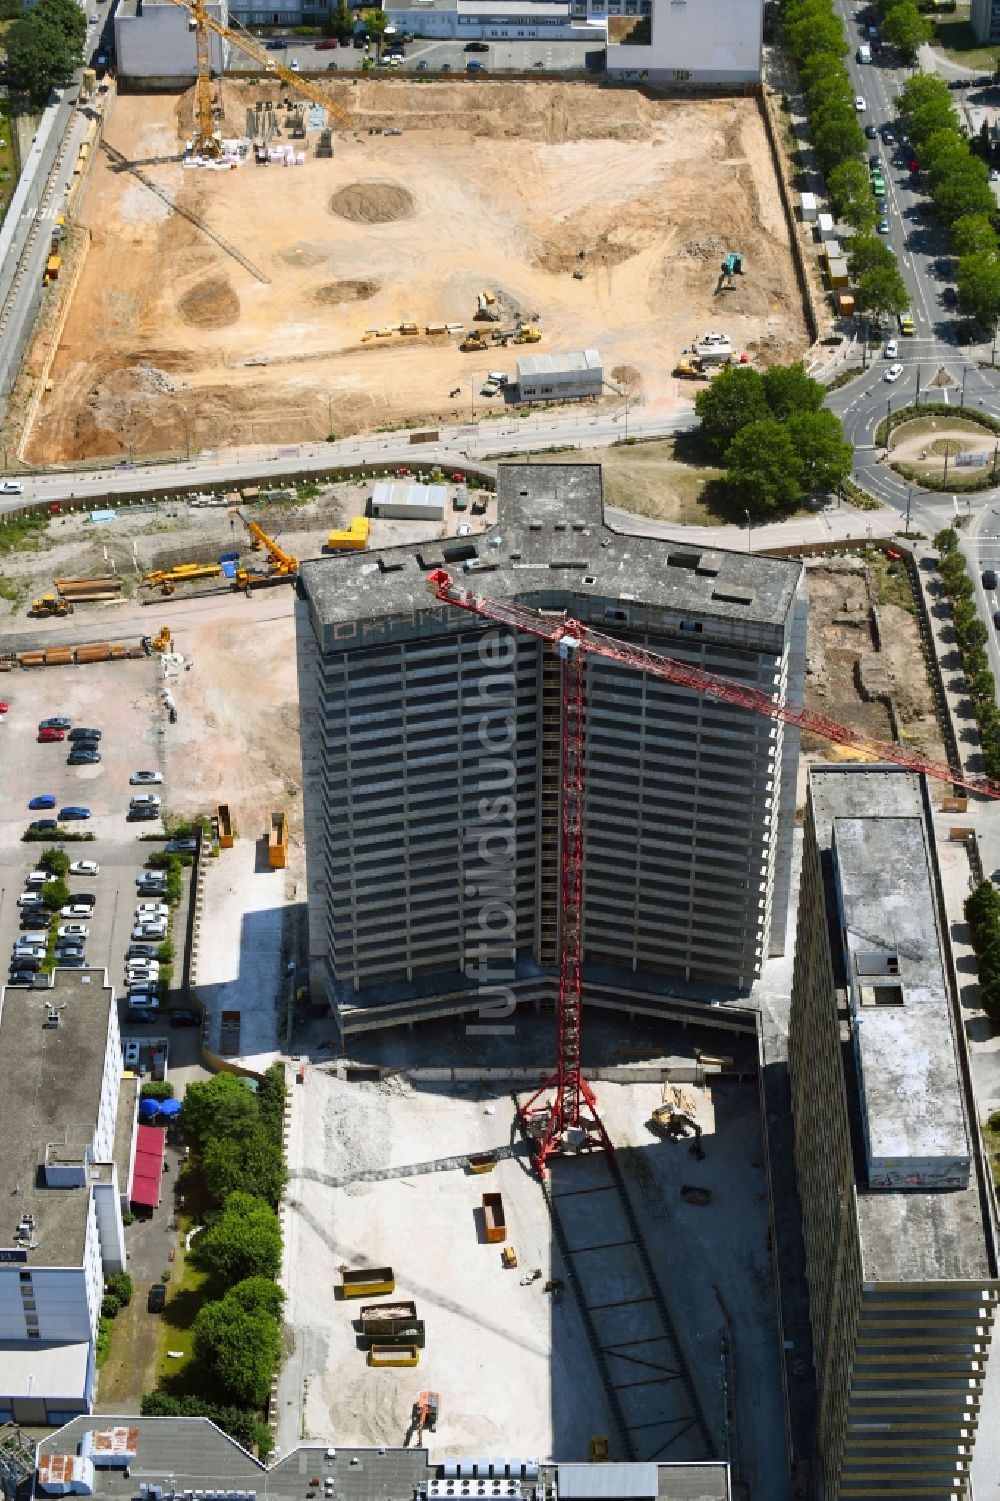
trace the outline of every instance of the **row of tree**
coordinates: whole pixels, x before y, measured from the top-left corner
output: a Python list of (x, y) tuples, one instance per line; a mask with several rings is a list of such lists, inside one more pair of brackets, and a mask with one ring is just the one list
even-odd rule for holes
[(876, 0), (876, 9), (880, 19), (882, 39), (895, 50), (909, 63), (915, 62), (919, 47), (930, 40), (933, 33), (932, 25), (918, 7), (914, 0)]
[(66, 85), (82, 62), (87, 26), (86, 14), (76, 0), (37, 0), (29, 10), (18, 4), (16, 17), (4, 36), (8, 82), (13, 89), (29, 96), (33, 105), (44, 106), (53, 88)]
[(975, 887), (964, 904), (964, 912), (969, 925), (979, 973), (980, 996), (984, 1010), (993, 1022), (1000, 1021), (1000, 894), (990, 881), (984, 881)]
[[(789, 0), (784, 9), (784, 40), (796, 63), (809, 117), (811, 140), (826, 179), (830, 200), (839, 218), (856, 230), (851, 242), (850, 263), (857, 307), (878, 317), (903, 311), (910, 301), (893, 252), (874, 233), (880, 215), (865, 159), (865, 138), (858, 122), (854, 89), (843, 60), (848, 49), (842, 24), (830, 0)], [(905, 10), (912, 5), (909, 0), (893, 9)]]
[(921, 169), (926, 172), (935, 215), (951, 233), (958, 258), (958, 294), (962, 311), (991, 329), (1000, 321), (1000, 248), (995, 228), (996, 202), (990, 186), (988, 168), (962, 133), (946, 83), (935, 75), (914, 75), (900, 93), (899, 108)]
[(986, 776), (1000, 778), (1000, 713), (996, 701), (996, 686), (986, 649), (988, 631), (976, 608), (973, 583), (955, 528), (946, 528), (935, 536), (934, 543), (940, 554), (939, 573), (951, 606), (953, 622), (961, 654), (964, 680), (976, 716)]
[(194, 1392), (156, 1391), (143, 1397), (143, 1413), (209, 1416), (241, 1443), (253, 1442), (264, 1455), (271, 1449), (270, 1432), (260, 1417), (280, 1354), (283, 1293), (276, 1280), (281, 1267), (282, 1239), (276, 1208), (288, 1178), (281, 1144), (286, 1090), (283, 1066), (276, 1063), (261, 1076), (254, 1091), (245, 1080), (226, 1073), (189, 1085), (184, 1098), (184, 1127), (193, 1148), (185, 1172), (192, 1190), (206, 1193), (210, 1202), (207, 1226), (193, 1243), (191, 1256), (218, 1295), (203, 1304), (193, 1323)]
[(776, 365), (762, 373), (745, 366), (729, 366), (696, 396), (695, 407), (701, 420), (700, 435), (706, 454), (726, 468), (726, 484), (734, 498), (755, 517), (796, 506), (808, 492), (835, 490), (850, 472), (853, 454), (835, 414), (823, 407), (824, 387), (807, 376), (801, 363), (786, 366)]

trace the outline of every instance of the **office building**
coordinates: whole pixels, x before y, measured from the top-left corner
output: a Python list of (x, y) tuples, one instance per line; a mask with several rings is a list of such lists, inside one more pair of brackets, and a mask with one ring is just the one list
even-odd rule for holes
[[(121, 0), (114, 14), (116, 69), (119, 86), (133, 84), (140, 89), (173, 88), (192, 82), (197, 74), (196, 40), (186, 11), (169, 0)], [(214, 73), (221, 76), (228, 63), (230, 47), (226, 40), (210, 30), (208, 38), (210, 63)], [(227, 26), (230, 15), (227, 0), (208, 0), (207, 13), (215, 21)]]
[(119, 1119), (119, 1091), (123, 1067), (116, 1001), (102, 970), (56, 970), (52, 985), (37, 989), (5, 988), (0, 995), (0, 1199), (7, 1217), (0, 1255), (0, 1418), (33, 1425), (50, 1424), (90, 1409), (96, 1376), (95, 1343), (105, 1277), (126, 1265), (121, 1193), (126, 1193), (133, 1147), (134, 1120)]
[(901, 768), (859, 765), (813, 768), (810, 773), (789, 1034), (789, 1066), (819, 1406), (816, 1465), (818, 1501), (964, 1495), (977, 1427), (998, 1291), (996, 1249), (962, 1034), (925, 781)]
[(561, 1501), (592, 1501), (596, 1497), (631, 1498), (636, 1501), (732, 1501), (730, 1466), (727, 1462), (570, 1464), (500, 1456), (435, 1461), (426, 1445), (398, 1448), (331, 1447), (322, 1442), (294, 1448), (268, 1468), (205, 1418), (111, 1416), (77, 1419), (44, 1439), (37, 1447), (35, 1473), (37, 1493), (44, 1496), (85, 1495), (106, 1501), (259, 1501), (302, 1501), (305, 1480), (315, 1475), (317, 1493), (350, 1501), (410, 1501), (419, 1495), (431, 1501), (488, 1501), (543, 1501), (557, 1494)]
[[(607, 72), (610, 78), (682, 86), (755, 84), (760, 82), (763, 33), (763, 0), (653, 0), (649, 13), (644, 12), (638, 0), (607, 0), (608, 29)], [(589, 16), (599, 20), (605, 15), (602, 0), (575, 0), (574, 15), (586, 8)]]
[(521, 356), (516, 363), (516, 381), (519, 398), (525, 401), (561, 401), (569, 399), (598, 398), (603, 394), (603, 367), (598, 350), (591, 349), (562, 354)]
[[(498, 472), (498, 523), (479, 535), (308, 562), (301, 568), (298, 643), (313, 994), (327, 996), (344, 1031), (476, 1009), (496, 986), (507, 1001), (548, 999), (558, 967), (562, 723), (560, 659), (534, 636), (490, 623), (427, 595), (426, 574), (442, 566), (490, 596), (577, 617), (611, 634), (794, 702), (801, 700), (806, 614), (801, 564), (618, 533), (604, 523), (600, 466), (504, 464)], [(605, 660), (591, 659), (587, 672), (587, 808), (585, 850), (584, 959), (589, 1001), (662, 1014), (664, 991), (709, 1014), (708, 1002), (748, 995), (767, 953), (783, 942), (794, 809), (798, 732), (767, 718)]]

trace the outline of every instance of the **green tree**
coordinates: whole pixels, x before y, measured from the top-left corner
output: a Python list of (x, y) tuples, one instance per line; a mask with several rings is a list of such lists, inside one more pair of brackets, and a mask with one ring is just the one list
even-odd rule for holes
[(234, 1192), (241, 1191), (256, 1195), (276, 1206), (287, 1181), (287, 1173), (281, 1148), (258, 1123), (252, 1131), (238, 1136), (221, 1136), (210, 1138), (202, 1148), (201, 1165), (206, 1186), (216, 1203), (225, 1203)]
[(262, 1277), (252, 1277), (239, 1282), (227, 1292), (226, 1299), (232, 1299), (249, 1314), (262, 1311), (277, 1319), (281, 1318), (285, 1297), (284, 1290), (273, 1280)]
[(841, 162), (852, 157), (861, 158), (864, 150), (864, 136), (854, 116), (839, 115), (827, 117), (818, 124), (813, 132), (813, 144), (825, 171), (829, 171)]
[(937, 533), (933, 540), (933, 546), (941, 554), (958, 551), (960, 546), (960, 540), (958, 532), (952, 527), (946, 527)]
[(145, 1081), (142, 1085), (140, 1093), (142, 1098), (150, 1098), (160, 1101), (175, 1098), (174, 1084), (168, 1080), (149, 1080)]
[(36, 105), (44, 106), (53, 88), (63, 86), (70, 81), (78, 61), (71, 46), (62, 33), (50, 23), (33, 19), (23, 19), (14, 22), (4, 37), (10, 79), (17, 88), (28, 94)]
[(389, 23), (389, 18), (383, 10), (378, 9), (363, 10), (362, 19), (369, 34), (375, 44), (377, 58), (381, 56), (385, 33)]
[(338, 0), (336, 6), (330, 10), (324, 30), (328, 35), (343, 38), (351, 37), (354, 26), (354, 17), (347, 0)]
[(834, 413), (828, 409), (799, 411), (788, 418), (786, 429), (801, 463), (801, 485), (807, 491), (834, 491), (851, 472), (853, 455), (852, 446), (844, 438), (840, 422)]
[(234, 1075), (221, 1072), (208, 1080), (190, 1083), (184, 1095), (184, 1128), (202, 1143), (219, 1136), (241, 1137), (255, 1130), (259, 1117), (256, 1101), (246, 1082)]
[(851, 111), (854, 106), (854, 95), (851, 83), (842, 65), (838, 62), (835, 69), (818, 77), (806, 91), (806, 99), (810, 112), (819, 113), (829, 109)]
[(257, 1092), (257, 1105), (262, 1126), (274, 1142), (280, 1145), (283, 1139), (284, 1112), (287, 1092), (284, 1065), (280, 1062), (274, 1062), (261, 1077)]
[(856, 304), (861, 311), (869, 312), (880, 318), (888, 314), (898, 314), (909, 308), (909, 294), (897, 265), (895, 263), (869, 272), (858, 279), (855, 295)]
[(808, 54), (799, 67), (799, 77), (801, 85), (807, 96), (813, 87), (825, 80), (838, 79), (847, 82), (849, 89), (850, 85), (842, 59), (828, 52), (819, 51)]
[(848, 223), (862, 235), (870, 235), (877, 221), (877, 211), (870, 179), (863, 163), (854, 159), (848, 159), (833, 167), (828, 174), (827, 183), (830, 196), (838, 217)]
[(63, 850), (56, 848), (48, 848), (42, 852), (38, 862), (40, 868), (44, 870), (54, 877), (64, 877), (69, 871), (70, 861), (69, 857)]
[(28, 18), (34, 22), (50, 25), (61, 34), (74, 53), (74, 66), (81, 64), (87, 28), (86, 16), (76, 0), (37, 0), (28, 13)]
[(41, 888), (41, 895), (43, 903), (51, 910), (56, 911), (69, 903), (71, 893), (68, 886), (64, 880), (57, 878), (46, 881)]
[(791, 507), (802, 497), (802, 464), (787, 426), (767, 417), (743, 427), (732, 440), (725, 455), (727, 485), (737, 502), (756, 516)]
[(106, 1292), (118, 1299), (120, 1306), (125, 1307), (131, 1302), (134, 1290), (132, 1278), (128, 1273), (122, 1271), (110, 1274), (106, 1280), (105, 1286)]
[(221, 1394), (239, 1406), (262, 1407), (267, 1397), (280, 1350), (280, 1327), (277, 1320), (265, 1311), (248, 1312), (234, 1299), (228, 1297), (204, 1305), (193, 1322), (194, 1355), (201, 1369), (200, 1373), (206, 1387)]
[(827, 6), (822, 4), (814, 7), (795, 7), (794, 11), (786, 5), (783, 31), (786, 43), (796, 60), (801, 60), (817, 52), (823, 52), (842, 59), (848, 51), (842, 24)]
[(914, 143), (919, 149), (934, 131), (942, 127), (954, 127), (955, 117), (947, 84), (935, 74), (916, 74), (905, 83), (899, 95), (899, 111), (910, 133)]
[(959, 302), (963, 312), (976, 319), (987, 328), (995, 328), (1000, 320), (1000, 257), (994, 252), (981, 252), (961, 257), (959, 261), (957, 282)]
[(988, 181), (988, 171), (983, 163), (970, 155), (964, 163), (957, 163), (932, 186), (934, 209), (937, 216), (943, 223), (950, 226), (959, 217), (970, 215), (984, 215), (993, 211), (996, 206), (994, 197)]
[(848, 265), (852, 279), (856, 281), (871, 273), (895, 266), (896, 262), (892, 251), (881, 239), (874, 235), (859, 235), (851, 238), (848, 250)]
[(952, 234), (956, 252), (961, 257), (986, 252), (996, 253), (998, 249), (998, 238), (989, 217), (982, 215), (961, 215), (952, 223)]
[(901, 0), (897, 4), (888, 9), (883, 18), (883, 33), (886, 40), (909, 60), (915, 59), (919, 47), (931, 39), (932, 29), (926, 18), (921, 14), (913, 0)]
[(708, 387), (698, 393), (695, 400), (695, 410), (701, 421), (702, 442), (709, 456), (721, 460), (732, 440), (742, 427), (767, 417), (769, 413), (763, 379), (759, 372), (744, 366), (730, 366), (721, 372)]
[(263, 1200), (244, 1192), (234, 1192), (229, 1196), (222, 1211), (194, 1243), (198, 1263), (213, 1275), (221, 1285), (230, 1285), (249, 1277), (277, 1277), (281, 1262), (281, 1232), (276, 1214)]
[(818, 382), (807, 376), (803, 364), (798, 362), (787, 366), (773, 365), (763, 373), (763, 380), (765, 395), (771, 415), (779, 421), (783, 421), (795, 413), (819, 411), (825, 395), (825, 388)]

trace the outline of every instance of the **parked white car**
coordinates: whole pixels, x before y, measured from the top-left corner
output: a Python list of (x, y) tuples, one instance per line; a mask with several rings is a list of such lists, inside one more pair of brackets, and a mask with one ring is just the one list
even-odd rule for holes
[(71, 863), (69, 869), (71, 874), (77, 875), (94, 876), (98, 875), (100, 871), (100, 866), (99, 862), (91, 860), (79, 860)]
[(170, 913), (167, 905), (161, 902), (148, 901), (137, 904), (135, 911), (136, 919), (140, 921), (147, 920), (166, 919)]

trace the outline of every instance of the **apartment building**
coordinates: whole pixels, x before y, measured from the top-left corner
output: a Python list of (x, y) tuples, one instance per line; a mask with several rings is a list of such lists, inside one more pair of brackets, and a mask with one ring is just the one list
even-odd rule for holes
[[(618, 534), (604, 523), (600, 466), (504, 464), (498, 474), (498, 522), (486, 534), (308, 562), (301, 569), (298, 640), (313, 993), (327, 996), (344, 1031), (478, 1009), (485, 989), (501, 988), (508, 1002), (549, 996), (558, 961), (562, 720), (560, 659), (533, 635), (489, 623), (427, 595), (427, 572), (444, 567), (489, 596), (579, 618), (609, 633), (795, 702), (801, 696), (807, 614), (800, 563)], [(584, 959), (590, 1001), (657, 1011), (665, 991), (698, 1007), (748, 995), (766, 954), (783, 940), (798, 747), (797, 733), (774, 721), (614, 663), (592, 660), (587, 671)]]
[[(607, 76), (628, 81), (648, 81), (668, 85), (739, 86), (760, 83), (763, 34), (763, 0), (653, 0), (650, 8), (644, 9), (641, 0), (606, 0), (608, 33)], [(605, 0), (574, 0), (574, 16), (584, 4), (592, 22), (605, 19)]]
[(998, 1295), (996, 1250), (946, 934), (929, 799), (924, 778), (895, 767), (816, 767), (810, 772), (789, 1036), (796, 1169), (800, 1186), (819, 1405), (815, 1493), (821, 1501), (882, 1497), (956, 1497), (965, 1494)]
[(123, 1067), (116, 1001), (102, 970), (56, 970), (52, 985), (43, 989), (5, 988), (0, 995), (0, 1199), (8, 1219), (0, 1237), (0, 1419), (41, 1426), (90, 1410), (96, 1378), (95, 1343), (105, 1276), (126, 1266), (121, 1190), (127, 1183), (132, 1147), (131, 1123), (118, 1121), (119, 1088)]

